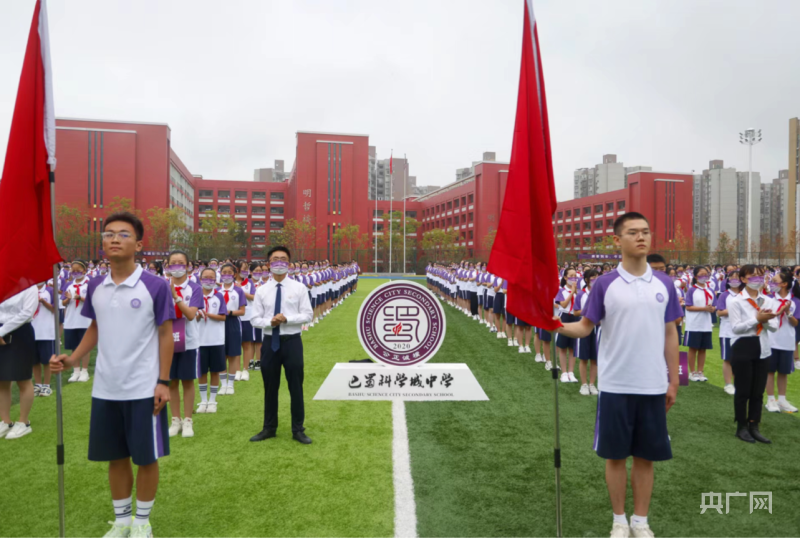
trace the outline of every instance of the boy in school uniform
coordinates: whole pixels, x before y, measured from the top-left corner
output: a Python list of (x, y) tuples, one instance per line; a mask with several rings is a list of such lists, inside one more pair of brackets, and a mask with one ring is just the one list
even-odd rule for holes
[[(135, 254), (142, 250), (143, 223), (131, 213), (121, 212), (107, 217), (102, 235), (104, 250), (111, 263), (110, 275), (91, 282), (81, 313), (92, 321), (78, 348), (70, 355), (54, 355), (49, 363), (54, 374), (73, 365), (97, 346), (98, 350), (93, 388), (89, 440), (89, 461), (109, 462), (108, 477), (116, 519), (106, 536), (121, 537), (153, 537), (149, 518), (159, 481), (158, 458), (169, 454), (168, 418), (166, 405), (169, 400), (169, 373), (174, 349), (172, 324), (175, 314), (170, 285), (161, 278), (148, 273), (135, 263)], [(137, 501), (135, 521), (132, 517), (132, 491), (134, 480), (131, 460), (138, 468), (136, 479)]]
[(34, 330), (37, 352), (37, 359), (35, 363), (33, 372), (35, 381), (34, 394), (38, 397), (48, 397), (52, 395), (50, 384), (51, 375), (49, 366), (50, 358), (56, 353), (55, 346), (56, 337), (53, 317), (55, 309), (54, 292), (53, 288), (40, 282), (37, 286), (38, 294), (38, 304), (31, 323)]

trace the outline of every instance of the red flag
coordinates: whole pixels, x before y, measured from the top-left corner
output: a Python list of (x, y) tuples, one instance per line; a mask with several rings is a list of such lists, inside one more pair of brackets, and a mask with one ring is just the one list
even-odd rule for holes
[(0, 191), (0, 302), (39, 282), (47, 281), (53, 274), (53, 264), (62, 260), (54, 242), (49, 176), (49, 168), (55, 170), (55, 127), (47, 18), (44, 0), (38, 0), (35, 7), (11, 127)]
[(521, 66), (516, 117), (508, 179), (500, 220), (488, 267), (489, 271), (505, 279), (508, 283), (507, 307), (509, 311), (531, 325), (547, 330), (554, 330), (560, 323), (553, 320), (553, 304), (559, 285), (555, 240), (552, 227), (552, 217), (557, 205), (552, 166), (545, 88), (538, 43), (537, 29), (531, 0), (525, 0)]

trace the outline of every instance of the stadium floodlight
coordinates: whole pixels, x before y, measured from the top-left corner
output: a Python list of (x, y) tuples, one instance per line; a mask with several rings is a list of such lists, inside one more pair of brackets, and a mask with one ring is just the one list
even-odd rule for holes
[(752, 147), (762, 141), (762, 135), (760, 129), (749, 128), (739, 134), (741, 144), (748, 146), (748, 170), (747, 193), (747, 209), (745, 253), (749, 250), (751, 239), (752, 193)]

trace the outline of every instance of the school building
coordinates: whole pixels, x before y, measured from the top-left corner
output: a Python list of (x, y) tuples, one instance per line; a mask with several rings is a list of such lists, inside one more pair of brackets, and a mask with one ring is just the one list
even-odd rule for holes
[(553, 218), (553, 229), (561, 248), (567, 251), (585, 251), (595, 249), (594, 245), (613, 235), (613, 222), (619, 216), (630, 211), (639, 212), (648, 218), (651, 227), (653, 252), (661, 249), (675, 241), (679, 229), (685, 238), (691, 237), (693, 222), (693, 174), (652, 171), (648, 170), (629, 173), (625, 175), (625, 188), (558, 203), (556, 212)]

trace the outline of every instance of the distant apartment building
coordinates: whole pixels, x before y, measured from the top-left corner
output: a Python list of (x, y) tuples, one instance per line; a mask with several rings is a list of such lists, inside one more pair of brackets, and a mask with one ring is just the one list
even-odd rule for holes
[(619, 190), (627, 187), (626, 175), (630, 169), (630, 173), (653, 170), (649, 167), (633, 167), (626, 169), (622, 163), (617, 161), (616, 154), (605, 154), (603, 158), (603, 162), (591, 168), (581, 168), (574, 171), (574, 198), (576, 199)]
[(259, 182), (285, 182), (288, 178), (290, 174), (289, 172), (285, 172), (284, 167), (284, 160), (276, 160), (275, 163), (274, 168), (268, 168), (256, 169), (254, 172), (254, 181)]
[(788, 204), (788, 208), (786, 219), (789, 232), (796, 231), (800, 231), (800, 209), (798, 206), (800, 203), (797, 193), (797, 187), (800, 182), (800, 118), (791, 118), (789, 122), (789, 144), (787, 182)]
[(773, 249), (785, 243), (790, 234), (788, 215), (790, 205), (789, 192), (789, 170), (780, 170), (778, 176), (770, 183), (761, 183), (761, 214), (760, 218), (761, 226), (760, 232), (762, 245), (769, 245)]

